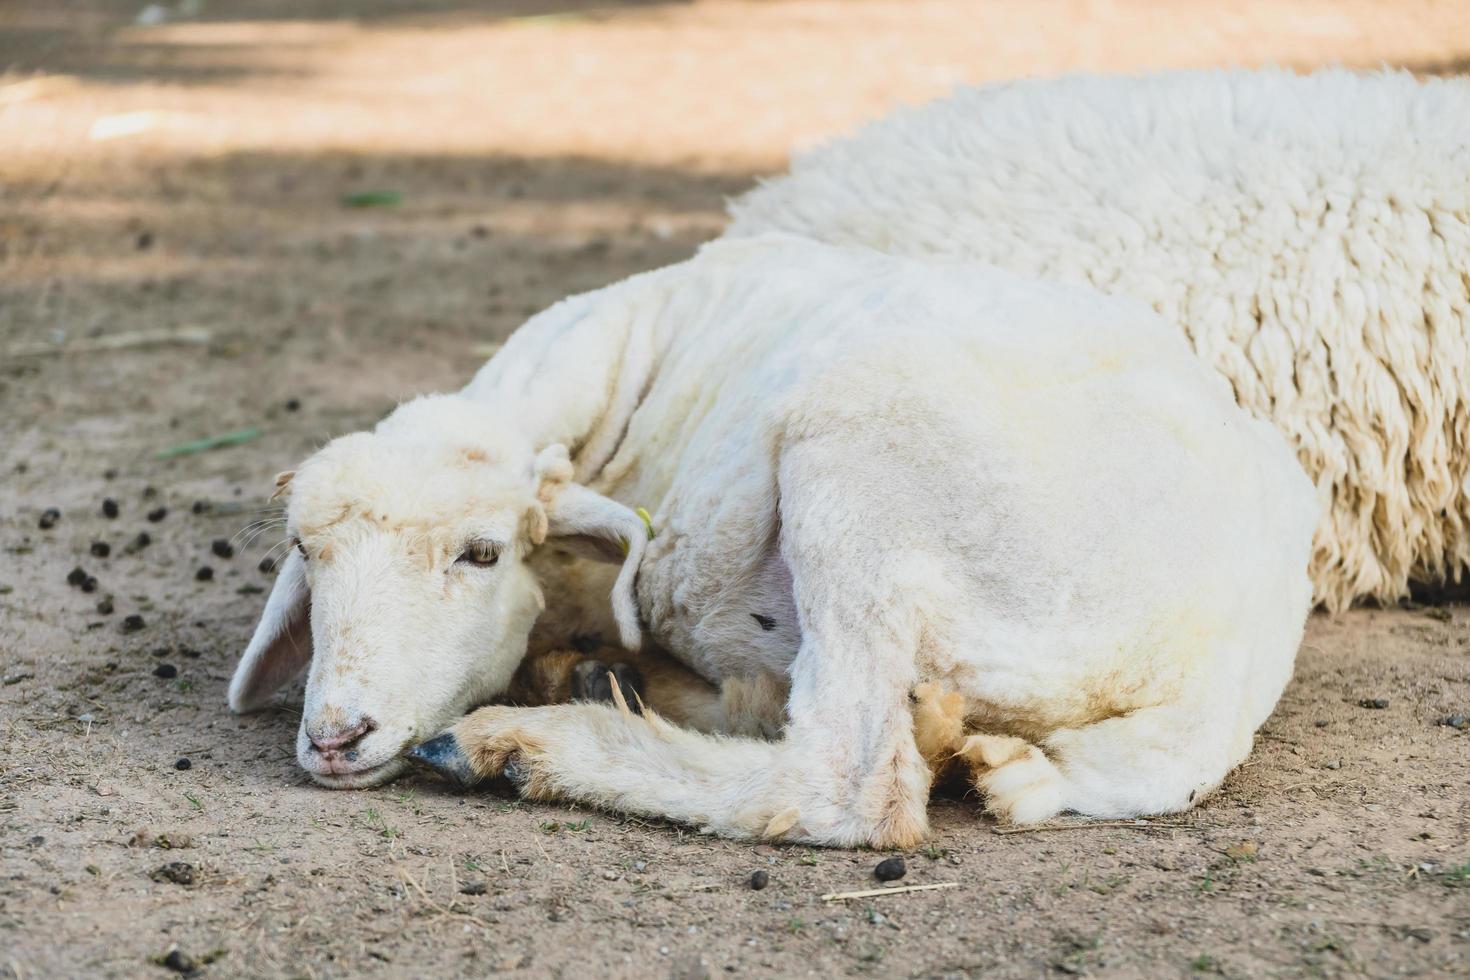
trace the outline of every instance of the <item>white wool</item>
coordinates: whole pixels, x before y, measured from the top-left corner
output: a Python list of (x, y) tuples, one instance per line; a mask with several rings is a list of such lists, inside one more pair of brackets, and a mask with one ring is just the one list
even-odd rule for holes
[(1084, 284), (1145, 301), (1183, 330), (1196, 354), (1229, 381), (1241, 405), (1282, 430), (1315, 483), (1325, 512), (1314, 541), (1312, 572), (1317, 600), (1336, 610), (1363, 596), (1392, 601), (1406, 592), (1409, 579), (1457, 578), (1470, 554), (1470, 165), (1470, 80), (1417, 80), (1405, 73), (1197, 71), (1133, 78), (1079, 76), (966, 89), (943, 101), (903, 111), (793, 161), (792, 170), (732, 204), (731, 238), (775, 229), (905, 255), (973, 258), (1027, 276)]

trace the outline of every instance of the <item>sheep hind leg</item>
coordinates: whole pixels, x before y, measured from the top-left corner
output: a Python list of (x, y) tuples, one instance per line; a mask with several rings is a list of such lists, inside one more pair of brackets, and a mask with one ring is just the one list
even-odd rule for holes
[(1201, 801), (1249, 751), (1252, 731), (1196, 705), (1167, 704), (1148, 707), (1075, 728), (1056, 729), (1035, 744), (1013, 737), (981, 734), (968, 737), (960, 753), (973, 768), (975, 785), (987, 796), (987, 809), (1000, 818), (1018, 823), (1039, 822), (1066, 810), (1094, 818), (1124, 818), (1183, 811)]
[(984, 794), (986, 810), (1003, 822), (1022, 824), (1040, 822), (1055, 816), (1064, 808), (1065, 780), (1061, 772), (1040, 748), (1019, 738), (1008, 736), (977, 734), (966, 737), (957, 754), (971, 767), (975, 786)]
[(958, 767), (968, 768), (971, 783), (985, 795), (987, 810), (1004, 822), (1027, 823), (1048, 819), (1061, 811), (1062, 775), (1039, 748), (1016, 737), (965, 733), (965, 702), (962, 695), (929, 681), (915, 686), (911, 699), (915, 743), (938, 783), (950, 777)]

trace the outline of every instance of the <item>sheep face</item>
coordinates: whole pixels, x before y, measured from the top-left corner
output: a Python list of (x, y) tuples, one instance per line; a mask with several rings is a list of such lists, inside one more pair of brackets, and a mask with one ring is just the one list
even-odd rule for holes
[(379, 784), (402, 771), (401, 750), (435, 733), (473, 707), (504, 693), (524, 654), (534, 621), (544, 606), (541, 587), (527, 560), (549, 536), (577, 551), (620, 562), (630, 527), (643, 528), (636, 514), (574, 483), (565, 448), (558, 445), (534, 455), (529, 444), (489, 423), (482, 412), (464, 398), (440, 396), (406, 404), (372, 432), (340, 437), (276, 483), (287, 498), (286, 525), (291, 547), (254, 637), (231, 683), (230, 704), (238, 712), (260, 707), (272, 692), (310, 662), (303, 714), (296, 742), (298, 761), (318, 783), (350, 789)]
[(526, 640), (542, 602), (538, 583), (526, 564), (535, 531), (545, 523), (528, 447), (485, 431), (484, 419), (469, 428), (450, 405), (410, 405), (372, 432), (340, 437), (278, 482), (279, 492), (289, 496), (285, 521), (291, 547), (261, 625), (232, 685), (232, 707), (247, 710), (310, 659), (303, 714), (296, 742), (297, 760), (319, 783), (335, 787), (360, 787), (380, 783), (401, 771), (400, 751), (423, 735), (433, 733), (475, 705), (503, 692), (524, 653)]
[(298, 762), (321, 783), (351, 787), (380, 781), (398, 772), (400, 750), (422, 735), (431, 734), (471, 707), (503, 692), (525, 652), (526, 640), (542, 602), (538, 584), (525, 563), (531, 544), (528, 533), (541, 511), (529, 479), (529, 459), (507, 461), (478, 446), (405, 447), (375, 435), (343, 439), (304, 465), (293, 481), (287, 525), (309, 595), (312, 658), (297, 749)]

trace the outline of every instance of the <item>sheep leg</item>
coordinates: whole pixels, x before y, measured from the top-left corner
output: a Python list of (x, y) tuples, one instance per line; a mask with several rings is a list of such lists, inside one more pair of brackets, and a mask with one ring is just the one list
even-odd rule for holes
[(1103, 819), (1183, 811), (1202, 800), (1250, 750), (1252, 726), (1239, 727), (1232, 745), (1230, 725), (1222, 719), (1203, 724), (1209, 709), (1200, 706), (1160, 705), (1081, 727), (1055, 730), (1037, 744), (1009, 736), (982, 734), (968, 735), (955, 755), (970, 766), (975, 787), (984, 793), (986, 810), (1003, 821), (1023, 823), (1045, 820), (1065, 810)]
[(814, 622), (793, 667), (791, 718), (781, 741), (711, 736), (675, 727), (651, 711), (636, 715), (624, 705), (577, 703), (528, 708), (493, 706), (474, 712), (444, 734), (409, 751), (409, 758), (467, 786), (504, 776), (528, 799), (569, 799), (624, 812), (691, 823), (728, 837), (794, 840), (826, 845), (913, 846), (926, 836), (929, 769), (914, 742), (907, 684), (893, 670), (863, 669), (862, 661), (899, 661), (912, 654), (880, 642), (875, 649), (841, 632), (837, 641), (827, 640), (824, 622)]
[[(467, 786), (504, 776), (529, 800), (569, 799), (624, 812), (691, 823), (728, 837), (796, 840), (827, 845), (911, 846), (923, 839), (929, 775), (905, 725), (894, 726), (900, 746), (876, 757), (885, 760), (874, 772), (852, 773), (835, 761), (850, 758), (849, 746), (874, 746), (872, 734), (833, 732), (826, 738), (788, 737), (781, 742), (709, 736), (675, 727), (651, 712), (638, 716), (623, 705), (574, 703), (531, 708), (492, 706), (474, 712), (444, 734), (410, 751), (409, 758)], [(903, 784), (893, 793), (895, 778)]]
[(984, 795), (986, 810), (1004, 822), (1029, 823), (1050, 819), (1062, 810), (1065, 781), (1056, 767), (1038, 747), (1016, 737), (984, 734), (967, 736), (957, 755), (971, 766), (975, 786)]

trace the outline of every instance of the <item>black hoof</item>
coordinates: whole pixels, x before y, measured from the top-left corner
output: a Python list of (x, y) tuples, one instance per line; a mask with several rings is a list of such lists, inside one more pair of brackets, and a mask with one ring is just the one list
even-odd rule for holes
[(611, 690), (608, 675), (608, 665), (597, 659), (587, 659), (576, 664), (572, 669), (570, 681), (570, 698), (576, 701), (611, 701)]
[(472, 769), (468, 758), (453, 733), (445, 733), (407, 750), (405, 756), (414, 764), (434, 771), (455, 784), (465, 787), (471, 786), (479, 781)]
[(639, 671), (630, 665), (619, 662), (610, 666), (598, 660), (589, 659), (577, 664), (572, 671), (570, 691), (573, 700), (609, 703), (615, 702), (612, 684), (616, 683), (624, 700), (632, 711), (641, 714), (641, 700), (644, 695), (643, 680)]

